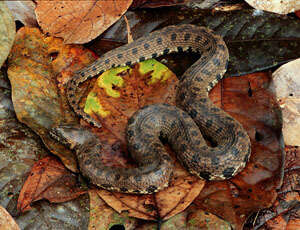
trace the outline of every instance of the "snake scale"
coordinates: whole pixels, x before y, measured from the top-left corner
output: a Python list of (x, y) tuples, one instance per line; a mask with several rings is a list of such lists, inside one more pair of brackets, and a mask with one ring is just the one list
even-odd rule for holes
[[(146, 106), (137, 111), (128, 121), (126, 132), (128, 150), (137, 164), (137, 168), (127, 168), (109, 167), (96, 160), (103, 147), (101, 141), (91, 132), (81, 127), (59, 126), (55, 128), (50, 132), (53, 137), (75, 150), (81, 171), (86, 177), (90, 178), (91, 182), (105, 189), (127, 193), (144, 194), (149, 194), (162, 189), (167, 186), (172, 176), (173, 164), (163, 144), (165, 140), (175, 153), (181, 164), (191, 173), (207, 180), (223, 180), (233, 177), (243, 169), (250, 156), (251, 150), (249, 137), (241, 124), (215, 105), (209, 100), (208, 93), (222, 77), (226, 70), (229, 57), (226, 45), (221, 37), (212, 33), (208, 28), (191, 25), (182, 25), (178, 26), (169, 26), (154, 32), (131, 43), (108, 52), (89, 66), (77, 72), (67, 85), (67, 96), (69, 103), (76, 113), (94, 126), (101, 128), (100, 124), (81, 109), (75, 95), (79, 84), (113, 67), (129, 65), (173, 52), (184, 52), (188, 51), (200, 53), (202, 57), (189, 67), (180, 79), (176, 94), (176, 107), (165, 104), (154, 104)], [(216, 146), (207, 144), (204, 137), (211, 138)]]

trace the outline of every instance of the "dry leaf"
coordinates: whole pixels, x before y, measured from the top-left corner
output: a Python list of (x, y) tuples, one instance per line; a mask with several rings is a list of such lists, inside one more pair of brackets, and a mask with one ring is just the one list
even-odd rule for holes
[(14, 0), (14, 1), (9, 0), (5, 0), (6, 3), (8, 7), (11, 11), (13, 16), (14, 16), (15, 21), (18, 20), (21, 22), (26, 26), (32, 27), (36, 27), (37, 25), (36, 17), (35, 14), (34, 10), (36, 5), (35, 4), (34, 2), (29, 0), (25, 1), (18, 1)]
[(89, 191), (90, 203), (90, 211), (89, 230), (93, 230), (112, 229), (110, 228), (116, 225), (122, 225), (124, 226), (126, 230), (132, 230), (136, 229), (137, 221), (137, 219), (131, 218), (124, 214), (119, 215), (110, 207), (97, 195), (97, 191), (95, 190), (91, 190)]
[(23, 212), (27, 211), (31, 209), (31, 203), (38, 200), (45, 199), (49, 200), (50, 202), (54, 202), (58, 203), (63, 202), (73, 199), (86, 192), (78, 187), (77, 183), (76, 176), (69, 171), (53, 156), (49, 156), (42, 159), (35, 163), (31, 170), (30, 174), (23, 186), (18, 199), (18, 203), (17, 207), (19, 211)]
[(192, 230), (211, 230), (216, 229), (230, 230), (232, 229), (231, 225), (227, 222), (216, 216), (210, 213), (204, 211), (198, 208), (194, 205), (191, 205), (187, 210), (187, 216), (186, 220), (187, 224), (187, 229)]
[(69, 79), (73, 71), (83, 68), (86, 64), (95, 60), (93, 53), (78, 46), (70, 45), (63, 45), (62, 39), (44, 36), (37, 28), (22, 27), (17, 33), (16, 39), (8, 60), (8, 75), (12, 88), (12, 98), (16, 115), (19, 121), (24, 123), (38, 134), (42, 139), (47, 148), (62, 159), (66, 167), (75, 172), (77, 171), (77, 163), (72, 152), (64, 146), (58, 143), (48, 136), (48, 129), (63, 122), (76, 122), (76, 118), (73, 113), (67, 113), (65, 112), (69, 107), (65, 97), (61, 97), (58, 92), (56, 82), (63, 84)]
[(16, 223), (10, 214), (1, 206), (0, 207), (0, 230), (20, 230), (19, 226)]
[(1, 67), (8, 55), (13, 44), (15, 36), (15, 23), (11, 14), (5, 3), (1, 1), (0, 4), (0, 67)]
[(300, 146), (300, 91), (300, 59), (297, 59), (282, 66), (277, 70), (273, 73), (272, 78), (273, 76), (272, 88), (276, 95), (279, 104), (282, 110), (283, 124), (283, 129), (282, 129), (284, 140), (286, 145)]
[(246, 2), (252, 6), (257, 9), (262, 10), (268, 11), (281, 14), (287, 14), (295, 11), (300, 9), (300, 4), (299, 0), (283, 0), (285, 1), (279, 0), (246, 0)]
[(102, 33), (123, 15), (131, 4), (133, 0), (107, 0), (103, 1), (91, 0), (81, 1), (80, 4), (76, 1), (42, 1), (37, 1), (36, 13), (38, 22), (44, 32), (46, 32), (53, 36), (62, 37), (65, 43), (75, 43), (80, 44), (88, 42)]

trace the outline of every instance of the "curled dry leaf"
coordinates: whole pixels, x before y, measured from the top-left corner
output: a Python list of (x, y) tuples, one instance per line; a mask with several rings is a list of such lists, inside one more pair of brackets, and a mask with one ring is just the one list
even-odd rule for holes
[(63, 84), (69, 78), (73, 71), (81, 68), (91, 61), (95, 60), (95, 56), (90, 52), (78, 46), (63, 45), (62, 39), (54, 38), (45, 36), (36, 28), (23, 27), (18, 31), (15, 42), (8, 60), (8, 75), (12, 89), (12, 98), (16, 115), (19, 121), (24, 123), (38, 134), (42, 139), (45, 144), (54, 154), (58, 155), (69, 169), (73, 171), (77, 171), (77, 164), (72, 152), (64, 146), (56, 142), (48, 136), (48, 131), (51, 127), (64, 122), (76, 122), (76, 117), (71, 113), (65, 113), (68, 107), (65, 97), (61, 97), (58, 92), (56, 82)]
[(15, 1), (5, 0), (6, 3), (8, 7), (11, 11), (15, 19), (15, 20), (19, 20), (21, 22), (26, 26), (32, 27), (36, 27), (37, 25), (36, 16), (34, 10), (36, 5), (35, 4), (33, 1)]
[(285, 144), (289, 145), (300, 146), (300, 91), (299, 92), (300, 84), (300, 59), (297, 59), (286, 64), (282, 66), (276, 71), (273, 73), (273, 77), (272, 88), (275, 93), (280, 106), (282, 110), (283, 122), (283, 135)]
[(37, 1), (36, 13), (38, 22), (44, 32), (46, 32), (54, 36), (63, 38), (65, 43), (75, 43), (80, 44), (88, 42), (102, 33), (123, 15), (131, 4), (133, 0), (113, 0), (105, 1), (91, 0), (81, 1), (79, 5), (77, 1), (42, 1)]
[(1, 206), (0, 207), (0, 230), (20, 230), (19, 226), (16, 223), (10, 214)]
[(300, 9), (300, 4), (299, 0), (283, 0), (285, 1), (279, 0), (246, 0), (246, 2), (252, 6), (257, 9), (262, 10), (268, 11), (281, 14), (287, 14), (295, 11)]
[(2, 0), (0, 3), (0, 67), (1, 67), (8, 55), (13, 44), (15, 36), (15, 23), (11, 14), (11, 13), (4, 2)]
[(86, 192), (78, 188), (76, 181), (76, 176), (66, 169), (63, 164), (54, 157), (50, 156), (44, 158), (36, 163), (32, 168), (30, 174), (22, 188), (19, 196), (18, 201), (17, 209), (22, 212), (27, 211), (31, 209), (31, 203), (38, 200), (45, 199), (49, 200), (50, 202), (54, 202), (58, 203), (63, 202), (73, 199)]

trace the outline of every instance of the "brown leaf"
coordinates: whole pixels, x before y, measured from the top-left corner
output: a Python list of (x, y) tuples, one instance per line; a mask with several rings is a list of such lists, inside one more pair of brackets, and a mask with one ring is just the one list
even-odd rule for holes
[(210, 213), (204, 211), (198, 208), (194, 205), (192, 205), (186, 210), (187, 214), (186, 222), (187, 226), (187, 229), (192, 230), (200, 230), (226, 229), (231, 229), (231, 227), (229, 223), (214, 215)]
[(1, 206), (0, 207), (0, 230), (20, 230), (19, 226), (17, 225), (15, 221), (9, 213)]
[(210, 95), (213, 101), (239, 121), (240, 121), (247, 131), (251, 140), (252, 148), (251, 157), (244, 170), (232, 179), (221, 182), (208, 182), (196, 200), (194, 202), (198, 207), (221, 217), (232, 223), (236, 229), (241, 229), (246, 219), (250, 214), (263, 208), (270, 207), (276, 198), (277, 194), (276, 189), (280, 186), (282, 179), (283, 155), (279, 140), (281, 128), (280, 123), (280, 110), (274, 97), (266, 90), (271, 79), (269, 75), (265, 73), (258, 73), (239, 77), (229, 78), (221, 81), (212, 91)]
[(101, 1), (93, 0), (81, 1), (80, 4), (76, 1), (41, 1), (37, 1), (36, 13), (38, 22), (43, 30), (51, 35), (63, 38), (65, 43), (85, 43), (95, 38), (102, 33), (122, 16), (126, 11), (132, 2), (132, 0), (119, 0)]
[(129, 217), (125, 214), (118, 214), (101, 199), (98, 195), (96, 190), (91, 190), (89, 191), (90, 203), (90, 213), (89, 230), (96, 230), (109, 229), (113, 226), (116, 225), (120, 225), (122, 224), (126, 230), (136, 229), (137, 221), (137, 219), (131, 218)]
[(86, 192), (82, 190), (77, 186), (76, 176), (66, 169), (55, 157), (50, 156), (44, 158), (36, 163), (32, 168), (29, 176), (23, 186), (19, 196), (17, 208), (19, 211), (23, 212), (31, 209), (31, 203), (44, 198), (52, 202), (57, 202), (55, 203), (64, 202), (73, 199)]

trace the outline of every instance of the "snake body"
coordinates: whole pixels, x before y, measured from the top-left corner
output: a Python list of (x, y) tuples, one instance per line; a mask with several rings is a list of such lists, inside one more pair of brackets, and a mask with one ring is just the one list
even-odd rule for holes
[[(147, 106), (137, 111), (128, 121), (126, 133), (130, 154), (137, 164), (137, 168), (123, 168), (109, 167), (94, 159), (103, 147), (96, 135), (80, 127), (69, 127), (63, 126), (55, 128), (51, 131), (53, 137), (73, 147), (76, 152), (82, 173), (89, 178), (95, 184), (106, 189), (120, 192), (142, 194), (153, 193), (167, 186), (172, 175), (173, 168), (171, 159), (164, 147), (162, 140), (166, 140), (176, 154), (177, 158), (184, 167), (191, 173), (207, 180), (223, 180), (233, 177), (243, 169), (250, 156), (251, 149), (249, 137), (241, 124), (215, 105), (209, 100), (208, 93), (221, 78), (226, 70), (229, 56), (227, 48), (221, 37), (212, 33), (209, 29), (192, 25), (182, 25), (178, 26), (169, 26), (154, 32), (131, 43), (110, 51), (92, 64), (78, 72), (67, 84), (67, 97), (71, 106), (77, 114), (93, 125), (100, 128), (101, 124), (82, 111), (75, 96), (77, 87), (84, 81), (113, 67), (128, 65), (173, 52), (184, 52), (188, 51), (200, 53), (201, 58), (188, 68), (180, 80), (176, 94), (176, 107), (164, 104), (155, 104)], [(207, 144), (203, 136), (211, 138), (216, 146), (213, 147)]]

